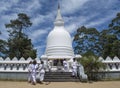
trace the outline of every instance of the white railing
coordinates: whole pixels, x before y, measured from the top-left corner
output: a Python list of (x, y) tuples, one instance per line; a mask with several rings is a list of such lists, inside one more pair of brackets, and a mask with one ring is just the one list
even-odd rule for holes
[(104, 59), (101, 57), (99, 57), (99, 60), (101, 60), (103, 64), (104, 63), (106, 65), (106, 69), (103, 71), (112, 71), (110, 72), (115, 71), (120, 71), (120, 59), (116, 56), (113, 58), (112, 58), (108, 56), (106, 59)]
[[(5, 59), (4, 60), (1, 56), (0, 58), (0, 72), (28, 72), (28, 65), (31, 60), (32, 62), (32, 58), (30, 56), (26, 61), (22, 56), (19, 61), (15, 56), (11, 61), (9, 57), (8, 57)], [(35, 58), (38, 64), (40, 62), (38, 58)]]
[[(4, 60), (1, 56), (0, 58), (0, 72), (27, 72), (28, 71), (27, 66), (28, 68), (28, 64), (32, 59), (30, 56), (26, 61), (22, 56), (22, 59), (21, 57), (19, 61), (15, 56), (11, 61), (9, 57), (8, 57), (5, 59)], [(114, 58), (110, 58), (109, 56), (105, 59), (104, 59), (101, 57), (99, 57), (99, 61), (100, 60), (106, 65), (106, 69), (103, 71), (112, 71), (110, 72), (115, 71), (120, 71), (120, 59), (119, 58), (115, 56)], [(39, 58), (35, 58), (38, 64), (39, 62), (40, 64), (40, 62)]]

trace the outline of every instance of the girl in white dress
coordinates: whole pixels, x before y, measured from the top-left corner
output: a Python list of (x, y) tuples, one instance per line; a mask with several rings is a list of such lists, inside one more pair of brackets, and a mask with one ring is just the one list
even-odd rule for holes
[(44, 62), (42, 60), (41, 63), (39, 66), (39, 71), (40, 79), (40, 83), (43, 83), (45, 73)]
[(75, 77), (77, 76), (77, 60), (76, 62), (75, 58), (73, 58), (72, 69), (72, 76)]
[(63, 62), (64, 71), (67, 72), (69, 68), (68, 61), (67, 63), (66, 59), (64, 59)]
[(30, 61), (28, 67), (28, 82), (31, 83), (32, 81), (32, 61)]
[(32, 74), (31, 72), (32, 76), (32, 84), (35, 85), (36, 83), (36, 71), (38, 68), (38, 66), (36, 60), (34, 60), (32, 66)]

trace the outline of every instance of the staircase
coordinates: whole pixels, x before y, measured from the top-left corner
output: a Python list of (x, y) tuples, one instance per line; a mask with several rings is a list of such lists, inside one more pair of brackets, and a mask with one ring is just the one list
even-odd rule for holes
[(47, 72), (45, 73), (45, 77), (44, 81), (47, 82), (78, 82), (81, 81), (77, 78), (79, 77), (72, 77), (71, 74), (73, 73), (69, 72)]

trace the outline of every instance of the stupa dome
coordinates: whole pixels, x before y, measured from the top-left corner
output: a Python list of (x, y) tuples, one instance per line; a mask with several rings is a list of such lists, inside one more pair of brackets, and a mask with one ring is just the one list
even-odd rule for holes
[(55, 27), (54, 28), (49, 34), (47, 38), (47, 43), (45, 55), (47, 55), (49, 59), (49, 57), (50, 57), (54, 58), (53, 57), (57, 58), (55, 57), (60, 58), (64, 58), (62, 59), (66, 58), (70, 58), (74, 57), (74, 55), (72, 47), (72, 40), (70, 35), (66, 30), (64, 27), (64, 22), (60, 13), (60, 9), (58, 6), (58, 10), (56, 19), (54, 23)]
[(63, 28), (65, 27), (55, 27), (49, 34), (47, 40), (47, 47), (50, 47), (54, 45), (55, 46), (67, 46), (71, 47), (71, 37), (68, 32)]

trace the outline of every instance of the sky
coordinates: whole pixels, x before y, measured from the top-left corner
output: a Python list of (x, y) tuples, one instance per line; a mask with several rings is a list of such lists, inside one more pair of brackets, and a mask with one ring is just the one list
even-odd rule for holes
[(22, 31), (26, 34), (27, 34), (30, 39), (32, 39), (32, 43), (35, 49), (37, 49), (37, 57), (39, 57), (44, 54), (46, 46), (46, 42), (47, 36), (49, 33), (54, 27), (54, 21), (56, 17), (58, 5), (59, 2), (60, 6), (61, 12), (64, 22), (65, 22), (65, 28), (70, 34), (73, 39), (73, 37), (77, 29), (78, 28), (84, 25), (84, 26), (89, 27), (93, 27), (97, 29), (98, 31), (102, 31), (103, 29), (107, 29), (109, 24), (113, 18), (115, 18), (117, 13), (120, 12), (120, 0), (0, 0), (0, 31), (3, 33), (0, 35), (0, 39), (7, 40), (9, 36), (8, 35), (7, 29), (5, 28), (5, 24), (9, 23), (10, 21), (16, 19), (18, 13), (23, 13), (27, 14), (30, 18), (31, 22), (33, 23), (31, 27), (26, 30)]

